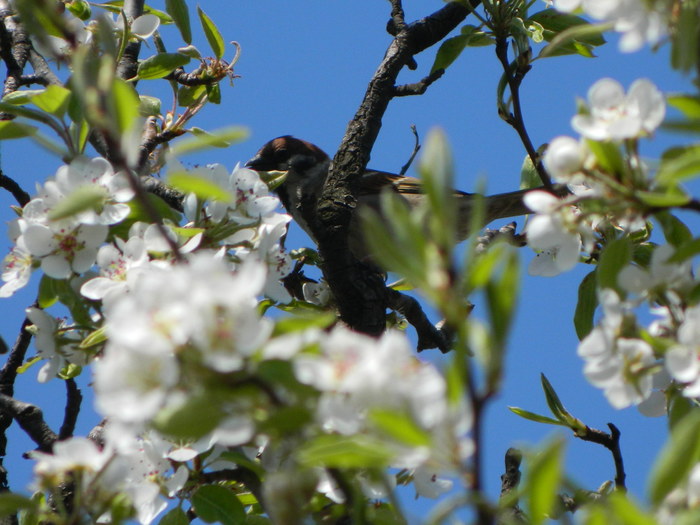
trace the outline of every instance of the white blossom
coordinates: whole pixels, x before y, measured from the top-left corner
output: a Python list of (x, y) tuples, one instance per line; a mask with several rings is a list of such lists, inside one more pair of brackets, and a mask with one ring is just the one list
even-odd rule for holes
[(603, 78), (595, 83), (588, 91), (589, 114), (577, 114), (572, 119), (572, 127), (586, 138), (594, 140), (611, 140), (616, 141), (651, 134), (661, 123), (665, 116), (665, 103), (663, 95), (653, 83), (646, 79), (639, 79), (634, 82), (627, 93), (619, 82), (610, 78)]
[(580, 8), (588, 15), (597, 20), (613, 24), (614, 30), (622, 34), (619, 46), (622, 52), (631, 52), (639, 50), (645, 43), (656, 44), (666, 33), (668, 15), (664, 4), (653, 5), (642, 0), (554, 0), (554, 7), (563, 12), (573, 12)]
[(690, 397), (700, 397), (700, 305), (695, 305), (686, 309), (685, 317), (677, 332), (678, 344), (670, 348), (666, 354), (665, 364), (668, 371), (674, 379), (683, 385), (683, 395)]
[(526, 229), (528, 243), (533, 249), (543, 251), (532, 262), (528, 270), (531, 275), (553, 276), (570, 269), (578, 262), (582, 244), (580, 233), (573, 231), (575, 223), (572, 209), (555, 196), (545, 191), (532, 191), (525, 195), (524, 202), (536, 215), (529, 220)]

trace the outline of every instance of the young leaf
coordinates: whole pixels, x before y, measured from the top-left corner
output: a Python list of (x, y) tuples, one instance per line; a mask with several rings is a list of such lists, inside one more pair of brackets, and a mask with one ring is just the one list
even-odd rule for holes
[(224, 525), (243, 525), (246, 521), (245, 510), (232, 489), (217, 485), (204, 485), (197, 490), (192, 497), (192, 503), (197, 516), (204, 521), (208, 523), (221, 523)]
[(221, 59), (223, 56), (225, 48), (225, 44), (222, 36), (214, 23), (198, 5), (197, 9), (201, 24), (208, 42), (216, 58)]
[(525, 419), (540, 423), (554, 425), (563, 426), (567, 426), (566, 424), (560, 421), (535, 413), (522, 409), (518, 407), (512, 407), (510, 406), (507, 408), (517, 415)]
[[(144, 14), (152, 14), (156, 16), (160, 19), (161, 24), (173, 24), (173, 19), (167, 13), (153, 8), (147, 5), (144, 5), (143, 10)], [(124, 7), (124, 0), (112, 0), (109, 1), (96, 4), (101, 8), (105, 9), (113, 13), (120, 14)]]
[(190, 397), (183, 403), (175, 407), (170, 407), (160, 412), (154, 420), (154, 425), (160, 432), (176, 438), (197, 440), (216, 428), (222, 418), (222, 414), (218, 405), (208, 398), (200, 397)]
[(8, 492), (0, 493), (0, 517), (15, 515), (21, 510), (32, 508), (36, 505), (32, 500), (19, 494)]
[(191, 59), (188, 57), (179, 53), (159, 53), (148, 58), (140, 62), (138, 68), (136, 78), (141, 80), (156, 79), (162, 78), (168, 75), (175, 69), (189, 63)]
[(133, 85), (119, 78), (115, 78), (114, 82), (112, 86), (111, 97), (113, 113), (113, 121), (120, 133), (125, 133), (131, 130), (136, 122), (139, 115), (140, 100), (136, 91)]
[(32, 97), (31, 102), (40, 109), (59, 118), (63, 117), (68, 108), (69, 99), (71, 95), (71, 91), (59, 85), (49, 85), (46, 89)]
[(209, 132), (197, 131), (193, 130), (194, 137), (184, 138), (173, 144), (171, 148), (171, 153), (175, 156), (180, 156), (196, 152), (214, 147), (227, 147), (235, 143), (240, 142), (247, 138), (249, 132), (246, 128), (239, 126), (232, 126)]
[(465, 48), (469, 40), (469, 36), (465, 35), (460, 35), (445, 40), (440, 46), (436, 55), (431, 71), (433, 73), (440, 69), (445, 69), (455, 61)]
[(167, 183), (185, 193), (193, 193), (203, 200), (214, 200), (222, 202), (232, 202), (234, 199), (233, 195), (225, 189), (210, 180), (203, 177), (190, 174), (187, 172), (173, 172), (168, 174)]
[(578, 289), (578, 296), (576, 308), (574, 316), (574, 324), (577, 336), (581, 340), (587, 336), (593, 328), (594, 315), (598, 302), (596, 290), (597, 283), (596, 272), (595, 270), (585, 276), (581, 282)]
[(189, 14), (185, 0), (166, 0), (165, 2), (166, 10), (172, 18), (179, 30), (185, 43), (191, 44), (192, 38), (191, 28)]

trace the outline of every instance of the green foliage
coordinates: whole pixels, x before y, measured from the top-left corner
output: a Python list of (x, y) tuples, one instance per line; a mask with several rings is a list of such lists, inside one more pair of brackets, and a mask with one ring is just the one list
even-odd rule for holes
[(164, 77), (171, 73), (175, 69), (186, 65), (190, 62), (191, 58), (185, 55), (178, 53), (159, 53), (144, 60), (139, 63), (137, 75), (136, 79), (144, 80), (159, 79)]
[(225, 48), (225, 43), (221, 34), (216, 25), (206, 13), (198, 6), (197, 9), (201, 25), (205, 34), (207, 40), (216, 58), (221, 59), (223, 56)]
[(700, 413), (695, 410), (688, 414), (671, 429), (670, 439), (664, 447), (654, 464), (649, 481), (649, 496), (652, 503), (656, 505), (660, 504), (671, 491), (685, 481), (690, 470), (700, 459)]
[(585, 276), (579, 285), (577, 302), (574, 317), (574, 326), (576, 331), (577, 337), (581, 340), (587, 336), (593, 328), (594, 324), (594, 315), (598, 304), (597, 293), (597, 284), (596, 271), (595, 270)]
[(558, 490), (562, 477), (563, 452), (564, 444), (562, 440), (554, 440), (539, 453), (531, 455), (530, 459), (527, 479), (524, 485), (524, 491), (528, 512), (529, 523), (535, 525), (543, 523), (552, 512), (558, 497)]
[(166, 10), (173, 20), (186, 44), (192, 44), (192, 35), (188, 8), (185, 0), (166, 0), (165, 2)]
[(173, 509), (163, 516), (159, 522), (159, 525), (189, 525), (190, 521), (185, 512), (180, 508), (178, 507)]
[(168, 184), (185, 193), (193, 193), (202, 200), (213, 200), (226, 203), (234, 202), (234, 196), (229, 192), (214, 182), (202, 176), (191, 175), (187, 172), (169, 172), (167, 180)]
[(249, 133), (247, 129), (239, 126), (233, 126), (210, 132), (205, 132), (192, 130), (194, 136), (179, 140), (171, 148), (172, 154), (176, 156), (182, 156), (215, 147), (225, 148), (231, 145), (242, 141), (246, 139)]
[(372, 437), (360, 435), (356, 436), (346, 436), (331, 434), (318, 436), (304, 443), (298, 451), (297, 458), (304, 465), (311, 467), (324, 465), (328, 467), (347, 468), (376, 468), (389, 465), (394, 454), (387, 444)]
[(233, 491), (223, 486), (215, 485), (204, 485), (195, 492), (192, 497), (192, 502), (195, 511), (198, 517), (207, 523), (221, 523), (224, 525), (243, 525), (246, 521), (245, 512), (243, 507)]
[(550, 43), (540, 51), (538, 58), (575, 54), (586, 57), (594, 57), (593, 48), (604, 44), (605, 40), (602, 36), (605, 26), (589, 24), (584, 18), (573, 15), (559, 12), (553, 9), (546, 9), (530, 16), (528, 20), (539, 24), (543, 29), (543, 39)]

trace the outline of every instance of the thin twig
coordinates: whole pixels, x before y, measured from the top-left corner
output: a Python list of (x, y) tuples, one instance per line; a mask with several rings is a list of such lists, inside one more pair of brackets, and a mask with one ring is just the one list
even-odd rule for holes
[(417, 154), (421, 148), (420, 142), (416, 127), (413, 123), (410, 127), (415, 139), (414, 148), (412, 153), (408, 160), (402, 167), (399, 173), (401, 175), (405, 175), (413, 162)]
[(584, 432), (580, 432), (575, 433), (575, 437), (590, 442), (596, 443), (602, 445), (612, 453), (615, 467), (615, 483), (617, 490), (625, 492), (626, 490), (625, 482), (626, 478), (623, 459), (620, 446), (620, 438), (621, 434), (618, 428), (612, 423), (608, 423), (611, 433), (609, 434), (605, 432), (586, 426)]
[(502, 65), (508, 84), (510, 90), (513, 107), (513, 113), (508, 115), (503, 116), (507, 123), (511, 125), (517, 132), (542, 182), (545, 187), (551, 187), (552, 183), (551, 179), (547, 173), (526, 129), (522, 109), (519, 89), (524, 76), (531, 67), (529, 63), (525, 66), (519, 63), (515, 65), (510, 64), (508, 58), (508, 40), (504, 37), (498, 37), (496, 44), (496, 53), (498, 58)]
[(445, 69), (438, 69), (422, 79), (418, 82), (414, 83), (395, 86), (394, 91), (394, 96), (399, 97), (420, 95), (424, 94), (430, 85), (443, 76)]
[(67, 396), (63, 423), (59, 431), (59, 441), (73, 436), (78, 416), (80, 412), (83, 397), (74, 379), (70, 378), (65, 381)]
[(18, 183), (13, 179), (5, 175), (0, 168), (0, 187), (10, 192), (13, 196), (20, 206), (24, 207), (30, 200), (30, 195), (22, 189)]

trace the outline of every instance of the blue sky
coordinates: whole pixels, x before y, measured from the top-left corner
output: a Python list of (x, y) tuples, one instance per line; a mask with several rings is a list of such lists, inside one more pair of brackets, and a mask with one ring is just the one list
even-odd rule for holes
[[(384, 30), (389, 14), (389, 3), (375, 0), (338, 1), (334, 0), (227, 2), (200, 0), (200, 5), (218, 25), (226, 41), (237, 40), (243, 48), (233, 87), (222, 83), (223, 104), (206, 108), (192, 124), (209, 130), (238, 123), (250, 128), (251, 138), (226, 150), (216, 150), (182, 160), (193, 163), (221, 162), (232, 169), (236, 162), (244, 162), (268, 139), (287, 133), (314, 142), (332, 155), (363, 96), (367, 84), (392, 38)], [(508, 354), (504, 389), (488, 409), (485, 445), (486, 488), (493, 498), (499, 493), (504, 453), (509, 446), (537, 444), (557, 433), (555, 429), (521, 419), (507, 411), (508, 404), (543, 413), (547, 411), (539, 380), (540, 373), (546, 374), (571, 412), (593, 427), (604, 429), (607, 422), (614, 422), (622, 432), (622, 445), (631, 492), (642, 500), (649, 467), (666, 435), (665, 419), (647, 419), (634, 409), (612, 410), (601, 392), (584, 381), (572, 321), (578, 283), (592, 268), (582, 264), (569, 273), (553, 278), (524, 278), (519, 310)], [(525, 154), (516, 134), (496, 114), (496, 88), (501, 72), (493, 47), (469, 49), (424, 96), (395, 99), (389, 107), (369, 167), (397, 172), (412, 152), (413, 142), (410, 126), (415, 124), (422, 138), (434, 125), (444, 128), (454, 151), (457, 187), (470, 192), (483, 180), (490, 193), (518, 189), (520, 167)], [(560, 134), (574, 135), (569, 123), (578, 97), (584, 97), (589, 86), (602, 77), (611, 76), (626, 86), (639, 77), (651, 78), (664, 92), (691, 91), (690, 81), (668, 68), (668, 45), (654, 54), (647, 48), (635, 54), (620, 54), (614, 41), (597, 51), (599, 58), (562, 57), (536, 61), (523, 83), (522, 97), (526, 123), (536, 147)], [(31, 144), (16, 141), (1, 144), (1, 169), (31, 193), (35, 183), (54, 173), (60, 160)], [(567, 448), (567, 469), (573, 478), (591, 490), (614, 476), (611, 456), (602, 447), (570, 439)], [(54, 429), (59, 427), (63, 409), (63, 385), (57, 380), (38, 386), (34, 368), (18, 380), (16, 397), (41, 405)], [(3, 302), (0, 333), (11, 345), (23, 317), (22, 309), (33, 302), (34, 286)], [(27, 483), (29, 464), (19, 456), (32, 445), (15, 440), (22, 433), (13, 426), (7, 460), (12, 488), (19, 491)], [(407, 20), (419, 18), (443, 6), (440, 0), (404, 0)], [(417, 55), (418, 71), (403, 71), (401, 82), (416, 82), (431, 70), (435, 49)], [(682, 138), (661, 134), (644, 146), (644, 152), (652, 157)], [(14, 218), (9, 195), (0, 193), (0, 220), (6, 222)], [(166, 97), (160, 81), (141, 82), (142, 93)], [(287, 241), (290, 249), (311, 243), (296, 227)], [(195, 5), (191, 6), (196, 45), (207, 55), (207, 46), (195, 21)], [(172, 28), (163, 28), (164, 39), (172, 51), (181, 44)], [(84, 431), (96, 423), (96, 416), (85, 411), (79, 425)], [(520, 254), (524, 269), (534, 254), (525, 247)], [(153, 1), (152, 6), (163, 10), (164, 1)], [(436, 353), (427, 356), (439, 363), (443, 358)], [(532, 11), (544, 8), (544, 2), (537, 2)], [(10, 250), (8, 240), (0, 248)]]

